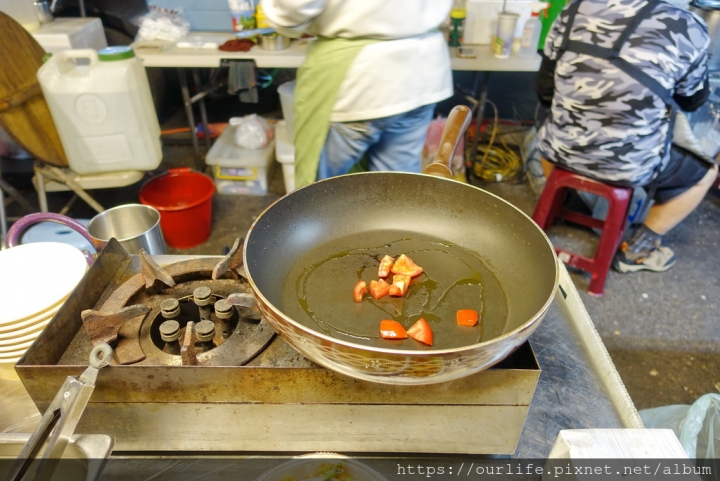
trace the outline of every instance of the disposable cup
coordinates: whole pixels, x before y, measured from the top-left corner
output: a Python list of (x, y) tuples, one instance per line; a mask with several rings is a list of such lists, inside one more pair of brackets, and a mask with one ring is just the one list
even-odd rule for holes
[(501, 12), (498, 14), (497, 29), (497, 34), (495, 40), (494, 50), (496, 58), (508, 58), (511, 51), (516, 27), (519, 16), (519, 14), (510, 12)]

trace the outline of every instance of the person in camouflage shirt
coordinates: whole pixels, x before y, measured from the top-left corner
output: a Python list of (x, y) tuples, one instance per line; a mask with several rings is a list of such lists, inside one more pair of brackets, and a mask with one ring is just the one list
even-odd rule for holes
[(675, 264), (675, 256), (671, 249), (660, 245), (661, 237), (686, 217), (701, 201), (717, 174), (717, 167), (706, 162), (688, 151), (668, 144), (672, 134), (671, 108), (666, 102), (630, 71), (621, 68), (596, 51), (615, 48), (621, 61), (655, 80), (661, 89), (668, 90), (675, 104), (685, 111), (696, 110), (708, 97), (707, 63), (709, 40), (706, 24), (690, 12), (663, 2), (649, 4), (648, 0), (576, 0), (564, 8), (554, 23), (547, 37), (535, 86), (541, 104), (550, 108), (549, 115), (538, 130), (538, 148), (547, 161), (577, 173), (616, 185), (646, 187), (655, 199), (644, 223), (618, 251), (613, 265), (621, 272), (644, 270), (665, 271)]

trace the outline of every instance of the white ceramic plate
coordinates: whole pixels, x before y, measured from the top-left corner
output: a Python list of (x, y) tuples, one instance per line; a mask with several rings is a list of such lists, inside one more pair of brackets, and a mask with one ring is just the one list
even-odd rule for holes
[(57, 312), (62, 305), (62, 303), (56, 307), (37, 316), (26, 320), (15, 323), (4, 325), (0, 325), (0, 338), (6, 335), (11, 335), (21, 329), (28, 329), (43, 323), (47, 324)]
[(0, 352), (0, 363), (4, 362), (8, 362), (13, 359), (19, 359), (25, 352), (28, 348), (22, 348), (13, 351), (5, 352)]
[(26, 340), (20, 343), (14, 344), (15, 345), (0, 346), (0, 356), (4, 356), (7, 353), (13, 353), (22, 350), (22, 351), (27, 350), (34, 341), (37, 336), (33, 336), (30, 340)]
[(65, 299), (82, 278), (88, 267), (87, 262), (81, 251), (67, 244), (52, 242), (41, 242), (21, 245), (0, 252), (0, 304), (3, 308), (0, 312), (0, 325), (6, 325), (34, 317), (55, 307)]
[(0, 333), (0, 346), (10, 345), (20, 343), (31, 339), (35, 339), (49, 323), (52, 317), (48, 317), (45, 321), (42, 321), (23, 329), (18, 329), (18, 330), (5, 333)]

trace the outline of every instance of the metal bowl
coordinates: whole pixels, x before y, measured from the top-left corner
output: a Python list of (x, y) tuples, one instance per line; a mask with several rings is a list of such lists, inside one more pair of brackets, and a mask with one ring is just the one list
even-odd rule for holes
[(260, 36), (260, 45), (262, 49), (267, 50), (277, 51), (287, 49), (291, 43), (291, 39), (281, 35), (275, 34), (273, 35), (264, 35)]

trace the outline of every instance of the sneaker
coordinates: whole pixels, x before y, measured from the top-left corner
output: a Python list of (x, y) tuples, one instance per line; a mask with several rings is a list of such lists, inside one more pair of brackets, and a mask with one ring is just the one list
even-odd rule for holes
[(658, 245), (654, 246), (648, 253), (642, 254), (634, 258), (626, 253), (627, 247), (627, 243), (624, 242), (613, 260), (613, 267), (618, 271), (622, 273), (635, 272), (642, 270), (648, 270), (658, 272), (663, 272), (669, 269), (675, 264), (676, 260), (674, 252), (669, 248)]

